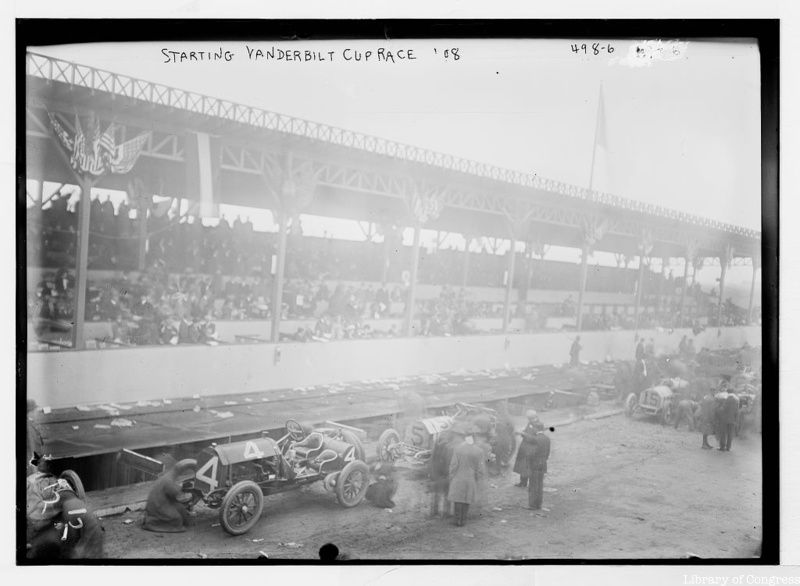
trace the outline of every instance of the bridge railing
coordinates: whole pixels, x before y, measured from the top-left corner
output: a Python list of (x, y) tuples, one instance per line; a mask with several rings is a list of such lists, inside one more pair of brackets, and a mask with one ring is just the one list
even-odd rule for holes
[(760, 238), (760, 233), (750, 229), (607, 193), (589, 189), (523, 172), (499, 167), (308, 120), (289, 116), (127, 76), (34, 53), (27, 53), (27, 71), (29, 76), (99, 91), (253, 126), (365, 151), (522, 186), (534, 188), (569, 197), (598, 203), (662, 218), (675, 219), (680, 221), (751, 238)]

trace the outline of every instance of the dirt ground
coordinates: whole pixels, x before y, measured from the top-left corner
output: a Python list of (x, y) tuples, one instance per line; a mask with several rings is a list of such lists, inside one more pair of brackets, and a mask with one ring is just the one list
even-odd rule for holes
[(599, 558), (755, 557), (761, 543), (761, 436), (755, 432), (734, 441), (731, 453), (700, 449), (701, 437), (683, 428), (679, 431), (645, 419), (631, 419), (618, 415), (557, 428), (551, 435), (552, 451), (545, 483), (544, 510), (537, 512), (527, 509), (527, 491), (513, 485), (519, 478), (510, 472), (490, 480), (489, 505), (474, 514), (463, 529), (429, 515), (430, 499), (425, 480), (412, 471), (403, 471), (393, 511), (376, 508), (366, 501), (354, 509), (344, 509), (319, 484), (266, 498), (262, 520), (248, 534), (232, 538), (218, 526), (217, 511), (199, 507), (193, 527), (183, 534), (157, 534), (141, 530), (142, 512), (104, 518), (107, 556), (113, 558), (256, 558), (261, 550), (273, 558), (317, 558), (319, 548), (328, 541), (358, 559), (453, 559)]

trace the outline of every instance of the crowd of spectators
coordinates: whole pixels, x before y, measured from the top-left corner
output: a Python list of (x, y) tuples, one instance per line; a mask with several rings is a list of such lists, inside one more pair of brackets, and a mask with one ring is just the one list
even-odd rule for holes
[[(224, 215), (215, 225), (205, 225), (190, 214), (179, 215), (169, 203), (151, 203), (143, 227), (140, 213), (125, 200), (116, 205), (107, 197), (93, 197), (91, 205), (88, 267), (97, 270), (134, 271), (160, 264), (173, 273), (189, 272), (243, 277), (268, 276), (271, 272), (276, 243), (275, 233), (254, 230), (250, 219), (238, 217), (231, 223)], [(392, 247), (388, 256), (382, 243), (303, 236), (299, 223), (290, 235), (286, 261), (287, 278), (306, 280), (319, 279), (376, 282), (401, 282), (410, 265), (410, 246)], [(56, 194), (38, 214), (29, 209), (27, 228), (28, 266), (56, 269), (75, 266), (77, 217), (81, 201), (77, 200), (70, 208), (70, 194)], [(464, 283), (464, 253), (451, 247), (421, 249), (418, 282), (428, 284), (503, 287), (506, 279), (507, 256), (495, 254), (485, 245), (481, 252), (471, 252)], [(578, 263), (526, 259), (518, 252), (514, 285), (518, 289), (574, 290), (581, 275)], [(637, 271), (623, 268), (593, 266), (588, 274), (587, 290), (614, 293), (632, 293), (635, 289)], [(648, 271), (645, 286), (646, 293), (674, 287), (673, 278)], [(140, 259), (141, 233), (146, 235), (146, 255)]]
[[(275, 250), (275, 233), (256, 231), (248, 218), (237, 217), (232, 224), (223, 216), (215, 225), (205, 225), (190, 215), (178, 215), (169, 202), (149, 205), (146, 224), (125, 200), (115, 207), (109, 198), (94, 197), (90, 204), (89, 268), (95, 271), (113, 271), (110, 276), (92, 276), (86, 298), (86, 320), (113, 323), (113, 341), (126, 345), (214, 341), (214, 321), (269, 319), (272, 315), (272, 272)], [(294, 339), (335, 339), (397, 334), (394, 326), (383, 335), (369, 327), (368, 320), (403, 317), (408, 291), (409, 246), (386, 247), (381, 243), (304, 236), (297, 220), (288, 239), (281, 319), (316, 320), (316, 327), (301, 327)], [(56, 194), (45, 208), (29, 210), (27, 226), (28, 266), (53, 270), (29, 292), (28, 315), (53, 322), (71, 322), (74, 311), (74, 260), (80, 199), (70, 207), (70, 195)], [(443, 286), (437, 298), (417, 301), (415, 311), (423, 335), (457, 335), (471, 333), (470, 319), (502, 317), (502, 304), (470, 298), (464, 287), (464, 252), (445, 247), (421, 250), (418, 275), (419, 283)], [(520, 257), (514, 283), (524, 300), (527, 289), (574, 290), (580, 275), (579, 264)], [(503, 287), (506, 276), (507, 257), (487, 249), (470, 253), (466, 286)], [(633, 294), (636, 284), (636, 270), (595, 266), (588, 273), (587, 290)], [(525, 318), (528, 329), (537, 329), (548, 316), (575, 317), (576, 303), (570, 295), (558, 306), (536, 308), (524, 302), (512, 309), (512, 317)], [(644, 296), (670, 296), (680, 284), (680, 280), (646, 271)], [(586, 316), (584, 328), (607, 329), (632, 326), (629, 316), (617, 312)], [(670, 308), (665, 304), (655, 316), (644, 315), (642, 325), (675, 318), (675, 295)], [(722, 315), (725, 323), (735, 323), (740, 317), (727, 304)], [(689, 294), (703, 299), (698, 285)]]

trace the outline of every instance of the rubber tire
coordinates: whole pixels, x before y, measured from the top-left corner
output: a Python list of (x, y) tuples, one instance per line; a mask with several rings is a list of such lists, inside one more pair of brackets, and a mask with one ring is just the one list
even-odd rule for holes
[[(260, 487), (254, 481), (244, 480), (234, 485), (226, 494), (222, 501), (219, 514), (220, 524), (226, 532), (232, 535), (241, 535), (249, 531), (259, 520), (262, 514), (264, 497)], [(230, 524), (226, 513), (236, 497), (245, 492), (250, 492), (255, 498), (256, 512), (250, 520), (239, 526), (234, 526)]]
[[(339, 474), (336, 483), (335, 490), (338, 502), (342, 506), (348, 508), (354, 507), (361, 503), (365, 496), (369, 485), (370, 476), (369, 469), (366, 463), (358, 459), (347, 464)], [(348, 500), (348, 497), (344, 494), (345, 486), (352, 475), (357, 473), (363, 475), (363, 482), (355, 498)]]
[(67, 480), (67, 481), (74, 490), (76, 496), (81, 500), (85, 502), (85, 498), (86, 496), (84, 486), (77, 473), (72, 470), (67, 469), (60, 474), (59, 478)]
[(390, 458), (384, 460), (384, 446), (389, 445), (393, 442), (396, 443), (400, 443), (400, 435), (394, 428), (388, 428), (380, 436), (377, 443), (377, 459), (382, 462), (392, 462), (396, 461)]
[(635, 393), (630, 393), (625, 401), (625, 415), (628, 417), (632, 417), (636, 405), (638, 401)]
[(355, 458), (361, 461), (366, 462), (366, 453), (363, 444), (356, 434), (348, 430), (341, 429), (342, 439), (351, 445), (355, 446)]

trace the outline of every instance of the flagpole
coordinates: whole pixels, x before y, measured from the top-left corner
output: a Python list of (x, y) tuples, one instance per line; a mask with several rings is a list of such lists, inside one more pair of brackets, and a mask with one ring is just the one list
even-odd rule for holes
[(602, 84), (601, 82), (598, 100), (597, 112), (595, 130), (593, 142), (592, 159), (590, 173), (589, 190), (591, 191), (593, 187), (593, 180), (595, 164), (595, 159), (597, 147), (597, 139), (600, 120), (602, 101)]

